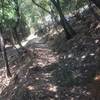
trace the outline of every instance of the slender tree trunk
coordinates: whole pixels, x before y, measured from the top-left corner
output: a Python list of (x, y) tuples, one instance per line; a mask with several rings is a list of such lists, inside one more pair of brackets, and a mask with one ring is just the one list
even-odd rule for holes
[(57, 30), (58, 21), (57, 16), (55, 14), (54, 10), (52, 9), (54, 9), (52, 5), (50, 3), (51, 14), (51, 18), (55, 28), (58, 33), (59, 33), (58, 28)]
[(51, 0), (52, 4), (53, 3), (57, 10), (59, 14), (61, 21), (61, 23), (65, 31), (66, 38), (69, 39), (73, 37), (73, 35), (76, 35), (76, 33), (72, 28), (65, 18), (65, 17), (62, 11), (59, 0), (55, 1), (56, 0)]
[(66, 38), (68, 39), (72, 38), (72, 34), (71, 36), (72, 33), (67, 30), (71, 30), (65, 27), (67, 26), (66, 19), (65, 20), (64, 16), (60, 8), (57, 7), (60, 17), (61, 21), (61, 25), (62, 25), (65, 31)]
[(1, 0), (1, 4), (2, 12), (2, 17), (0, 25), (0, 37), (1, 49), (4, 61), (6, 70), (7, 72), (7, 76), (10, 77), (12, 76), (10, 72), (8, 61), (7, 55), (6, 51), (5, 44), (3, 37), (2, 33), (3, 35), (3, 32), (4, 24), (3, 26), (4, 13), (4, 0)]
[(43, 7), (37, 3), (36, 4), (35, 0), (32, 0), (33, 3), (38, 7), (42, 9), (46, 12), (50, 14), (51, 16), (51, 12)]
[(6, 50), (5, 45), (2, 34), (0, 31), (0, 37), (1, 49), (4, 61), (7, 73), (7, 76), (10, 77), (12, 76), (9, 68), (8, 60)]
[(20, 20), (20, 16), (19, 9), (18, 0), (14, 0), (15, 5), (16, 17), (16, 24), (14, 28), (14, 32), (15, 38), (17, 39), (17, 43), (21, 46), (19, 47), (23, 47), (21, 43), (20, 39), (18, 35), (18, 28)]
[(11, 38), (10, 42), (13, 48), (14, 47), (15, 48), (18, 54), (19, 56), (20, 54), (20, 53), (18, 49), (16, 48), (15, 43), (16, 45), (15, 41), (12, 31), (13, 30), (10, 30), (10, 34)]

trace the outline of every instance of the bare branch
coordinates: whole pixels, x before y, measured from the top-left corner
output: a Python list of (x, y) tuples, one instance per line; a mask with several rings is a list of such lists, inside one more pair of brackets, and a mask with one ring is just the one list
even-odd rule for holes
[(51, 15), (51, 12), (40, 5), (33, 0), (32, 1), (33, 3), (40, 8), (43, 9), (43, 10)]

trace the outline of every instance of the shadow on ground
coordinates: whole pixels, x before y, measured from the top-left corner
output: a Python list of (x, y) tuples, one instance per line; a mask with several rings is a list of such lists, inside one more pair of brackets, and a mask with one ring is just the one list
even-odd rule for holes
[[(99, 34), (94, 34), (90, 33), (93, 31), (90, 31), (88, 37), (83, 31), (83, 33), (79, 35), (79, 34), (72, 39), (66, 42), (65, 38), (63, 38), (65, 33), (59, 32), (59, 35), (55, 33), (48, 38), (46, 37), (48, 37), (47, 33), (44, 37), (42, 36), (43, 40), (45, 37), (49, 40), (47, 40), (47, 44), (44, 42), (40, 43), (39, 41), (37, 42), (33, 40), (29, 41), (29, 42), (26, 46), (29, 50), (28, 52), (24, 53), (19, 57), (17, 57), (15, 62), (10, 64), (11, 66), (11, 72), (14, 74), (16, 71), (16, 75), (11, 79), (8, 81), (10, 82), (6, 88), (2, 91), (0, 99), (3, 100), (99, 100), (100, 98), (100, 67), (99, 69), (100, 61), (100, 39)], [(52, 29), (51, 33), (54, 32)], [(89, 24), (90, 26), (93, 24)]]

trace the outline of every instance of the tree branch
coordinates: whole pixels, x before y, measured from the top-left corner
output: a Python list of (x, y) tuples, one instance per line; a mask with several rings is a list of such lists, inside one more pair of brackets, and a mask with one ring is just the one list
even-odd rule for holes
[(43, 10), (51, 15), (51, 12), (46, 9), (37, 3), (33, 0), (32, 1), (33, 3), (40, 8), (43, 9)]
[(57, 2), (54, 0), (49, 0), (56, 6), (57, 6)]

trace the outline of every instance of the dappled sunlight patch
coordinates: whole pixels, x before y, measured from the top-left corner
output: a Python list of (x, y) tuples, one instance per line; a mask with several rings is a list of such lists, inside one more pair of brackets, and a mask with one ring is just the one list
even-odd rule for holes
[(34, 86), (29, 85), (28, 87), (27, 85), (27, 89), (32, 91), (33, 90), (35, 89)]
[[(22, 41), (22, 45), (24, 46), (31, 40), (35, 38), (38, 38), (38, 36), (32, 33), (33, 34), (31, 34), (27, 37), (25, 41)], [(18, 45), (17, 46), (19, 49)]]
[(36, 76), (35, 80), (39, 80), (41, 78), (37, 77)]
[(0, 68), (0, 74), (5, 70), (4, 66), (3, 68)]
[(38, 48), (37, 51), (37, 56), (36, 60), (37, 64), (41, 67), (43, 67), (47, 65), (49, 65), (58, 61), (58, 57), (55, 53), (54, 51), (54, 54), (51, 50), (47, 49)]
[(14, 65), (10, 68), (13, 69), (18, 65)]
[(60, 33), (64, 31), (64, 30), (65, 29), (61, 28), (58, 30)]
[[(65, 65), (66, 66), (68, 66), (67, 62)], [(61, 70), (61, 68), (58, 69)]]
[[(42, 67), (44, 67), (47, 63), (48, 62), (44, 62), (44, 63), (40, 60), (39, 59), (37, 64)], [(41, 62), (40, 63), (40, 61), (41, 61)]]
[(100, 74), (99, 74), (95, 76), (94, 79), (96, 81), (100, 81)]
[(66, 55), (65, 56), (64, 54), (63, 59), (66, 59)]
[(84, 55), (82, 56), (81, 57), (82, 60), (86, 58), (86, 55)]
[(95, 55), (95, 53), (91, 53), (88, 55), (93, 56)]
[(97, 38), (95, 41), (96, 44), (100, 42), (99, 41)]
[(17, 86), (15, 86), (14, 89), (15, 90), (19, 87)]
[(59, 98), (59, 95), (57, 94), (56, 93), (55, 98)]
[(49, 84), (48, 86), (48, 90), (53, 92), (57, 92), (58, 88), (57, 90), (58, 87), (52, 84)]
[(73, 54), (69, 54), (68, 57), (68, 58), (72, 58), (73, 56)]
[(12, 78), (8, 78), (6, 75), (5, 70), (2, 74), (1, 76), (0, 74), (0, 94), (3, 90), (4, 89), (8, 86), (9, 86), (11, 79)]
[[(29, 69), (32, 69), (33, 67), (34, 66), (29, 66)], [(33, 62), (33, 64), (34, 64), (34, 63)]]
[(54, 35), (57, 34), (58, 34), (55, 30), (53, 33)]
[(46, 78), (51, 77), (51, 74), (53, 73), (43, 73), (44, 77)]
[(53, 29), (51, 29), (49, 33), (53, 33)]
[(96, 29), (99, 29), (100, 27), (100, 22), (96, 27)]

